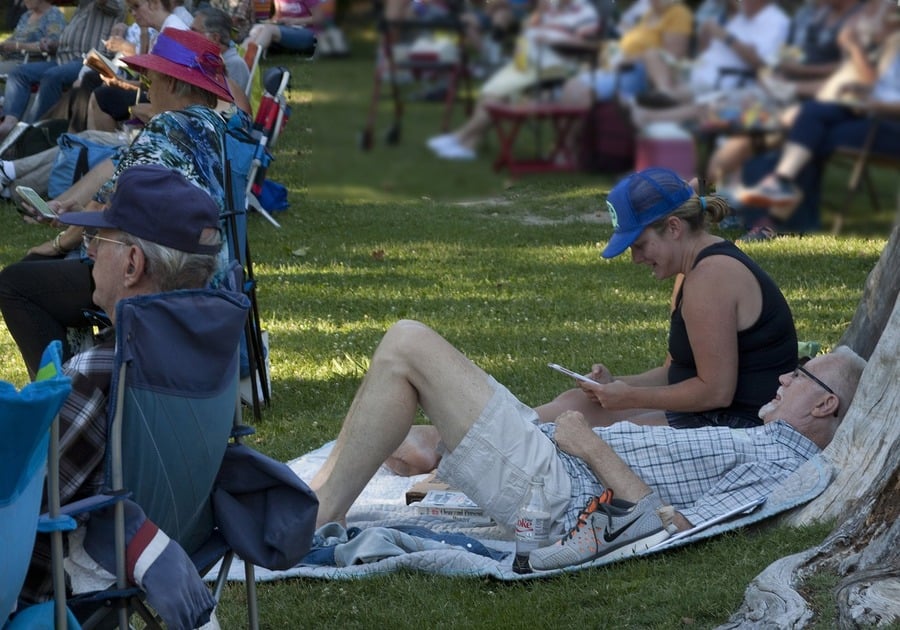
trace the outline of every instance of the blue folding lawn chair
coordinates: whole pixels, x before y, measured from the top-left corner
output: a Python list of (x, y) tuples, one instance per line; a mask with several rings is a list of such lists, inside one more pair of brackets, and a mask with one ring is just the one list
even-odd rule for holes
[[(128, 583), (126, 569), (126, 498), (138, 505), (145, 515), (190, 555), (201, 576), (213, 559), (221, 559), (230, 550), (215, 529), (210, 499), (216, 475), (241, 411), (238, 396), (238, 346), (250, 303), (244, 294), (205, 289), (176, 291), (121, 300), (116, 307), (116, 357), (110, 395), (110, 421), (106, 459), (107, 494), (62, 507), (65, 514), (75, 514), (113, 506), (114, 550), (106, 546), (117, 582), (110, 590), (72, 597), (81, 610), (96, 609), (82, 621), (86, 629), (115, 614), (121, 628), (127, 628), (130, 615), (138, 613), (148, 627), (162, 627), (159, 615), (146, 605), (148, 594)], [(252, 566), (248, 567), (248, 613), (251, 628), (256, 626), (256, 605)], [(88, 522), (86, 550), (94, 528), (104, 521), (94, 514)]]
[[(61, 344), (56, 340), (45, 350), (35, 382), (25, 386), (20, 392), (10, 383), (0, 381), (0, 431), (3, 437), (0, 441), (0, 544), (0, 627), (7, 627), (7, 619), (14, 608), (28, 569), (38, 526), (51, 426), (70, 391), (70, 379), (61, 372)], [(25, 610), (11, 626), (34, 628), (38, 618), (33, 611)], [(40, 608), (47, 627), (52, 627), (54, 604)], [(59, 592), (58, 610), (65, 614), (64, 592)], [(35, 621), (24, 623), (26, 615)], [(55, 563), (62, 558), (54, 558)]]

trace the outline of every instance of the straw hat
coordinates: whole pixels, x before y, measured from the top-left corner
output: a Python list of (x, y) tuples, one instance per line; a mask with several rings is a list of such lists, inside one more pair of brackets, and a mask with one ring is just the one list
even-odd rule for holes
[(131, 67), (140, 70), (152, 70), (177, 79), (205, 90), (228, 102), (234, 102), (225, 75), (225, 67), (218, 45), (201, 35), (188, 30), (165, 28), (158, 36), (150, 53), (125, 57), (123, 61)]

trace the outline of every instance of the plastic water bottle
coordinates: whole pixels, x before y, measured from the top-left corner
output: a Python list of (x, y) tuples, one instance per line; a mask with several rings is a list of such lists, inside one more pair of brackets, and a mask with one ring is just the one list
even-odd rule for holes
[(531, 551), (548, 544), (549, 540), (550, 518), (549, 508), (545, 497), (543, 479), (534, 476), (531, 481), (531, 487), (516, 517), (515, 537), (516, 549), (513, 570), (517, 573), (530, 573), (529, 558)]

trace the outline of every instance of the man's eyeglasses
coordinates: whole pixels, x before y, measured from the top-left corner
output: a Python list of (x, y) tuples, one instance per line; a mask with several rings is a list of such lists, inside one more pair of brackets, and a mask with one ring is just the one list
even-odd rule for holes
[[(813, 374), (802, 365), (798, 365), (792, 374), (792, 378), (796, 379), (801, 373), (817, 384), (827, 392), (839, 398), (832, 388), (831, 388), (825, 383)], [(833, 415), (837, 416), (837, 409)]]
[(147, 74), (140, 74), (139, 78), (140, 82), (141, 89), (145, 91), (149, 90), (151, 85), (152, 81), (151, 77)]
[(96, 231), (91, 231), (85, 230), (83, 233), (82, 240), (84, 248), (88, 249), (92, 242), (97, 241), (112, 243), (128, 247), (130, 245), (122, 241), (106, 238), (98, 235)]

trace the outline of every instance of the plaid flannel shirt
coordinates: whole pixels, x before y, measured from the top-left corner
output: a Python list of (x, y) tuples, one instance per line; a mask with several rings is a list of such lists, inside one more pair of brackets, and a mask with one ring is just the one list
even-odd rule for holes
[[(73, 357), (63, 367), (64, 373), (72, 379), (72, 389), (60, 412), (60, 500), (63, 505), (96, 494), (102, 487), (104, 478), (103, 463), (105, 454), (108, 423), (108, 398), (114, 359), (114, 330), (108, 329), (99, 335), (95, 346)], [(48, 535), (39, 534), (36, 540), (28, 575), (20, 597), (29, 602), (44, 601), (52, 596), (50, 548)], [(47, 511), (46, 495), (42, 504), (42, 511)]]

